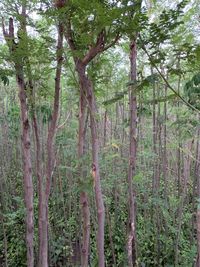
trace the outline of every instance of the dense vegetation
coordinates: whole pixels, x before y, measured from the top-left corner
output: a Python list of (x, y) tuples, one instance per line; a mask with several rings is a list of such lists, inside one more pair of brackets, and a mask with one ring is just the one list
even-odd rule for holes
[(199, 0), (188, 1), (94, 0), (50, 0), (44, 1), (7, 0), (0, 1), (2, 24), (0, 51), (0, 213), (0, 267), (19, 267), (100, 266), (139, 266), (143, 267), (158, 266), (181, 266), (185, 267), (200, 266), (200, 114), (200, 39)]

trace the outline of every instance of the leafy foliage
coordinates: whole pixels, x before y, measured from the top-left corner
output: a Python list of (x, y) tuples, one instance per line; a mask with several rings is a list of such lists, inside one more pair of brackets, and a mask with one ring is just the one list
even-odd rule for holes
[(184, 90), (191, 104), (195, 106), (196, 108), (200, 109), (200, 73), (196, 73), (192, 78), (192, 79), (185, 84)]

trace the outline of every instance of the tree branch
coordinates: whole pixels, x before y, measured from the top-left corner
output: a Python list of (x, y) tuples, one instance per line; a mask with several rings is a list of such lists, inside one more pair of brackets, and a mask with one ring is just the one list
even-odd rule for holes
[(111, 47), (116, 44), (116, 43), (119, 39), (121, 37), (119, 33), (118, 32), (115, 38), (111, 43), (106, 46), (105, 45), (105, 40), (106, 34), (104, 30), (102, 30), (99, 34), (97, 38), (97, 42), (96, 42), (95, 46), (91, 47), (87, 54), (85, 56), (82, 61), (84, 65), (87, 65), (91, 60), (95, 58), (96, 55), (105, 51)]
[(143, 41), (140, 35), (139, 38), (142, 44), (141, 46), (143, 50), (146, 54), (148, 56), (149, 60), (152, 65), (153, 66), (154, 66), (160, 76), (171, 91), (182, 100), (183, 103), (193, 110), (199, 113), (200, 113), (200, 111), (192, 105), (186, 100), (173, 88), (165, 77), (154, 62), (153, 61), (145, 46), (144, 44), (143, 46)]
[(65, 38), (68, 42), (71, 50), (73, 51), (77, 51), (77, 50), (73, 37), (73, 32), (71, 27), (71, 23), (69, 19), (67, 21), (67, 27), (65, 29), (64, 34)]

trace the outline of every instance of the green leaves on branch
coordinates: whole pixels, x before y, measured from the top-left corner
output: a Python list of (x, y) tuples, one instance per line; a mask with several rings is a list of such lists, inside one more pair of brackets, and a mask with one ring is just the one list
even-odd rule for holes
[(180, 20), (181, 15), (183, 14), (183, 10), (186, 5), (189, 1), (183, 1), (177, 5), (175, 9), (165, 10), (161, 13), (159, 17), (158, 22), (154, 22), (147, 25), (149, 35), (146, 40), (146, 44), (149, 43), (151, 44), (151, 47), (156, 47), (165, 41), (170, 38), (171, 32), (175, 29), (181, 24), (184, 22)]
[(186, 95), (189, 99), (189, 103), (190, 103), (197, 108), (200, 109), (200, 73), (198, 73), (194, 75), (191, 80), (190, 80), (185, 84), (184, 91)]
[(1, 82), (5, 85), (3, 86), (9, 85), (9, 78), (7, 77), (12, 76), (13, 72), (12, 74), (12, 71), (3, 69), (0, 69), (0, 78)]
[(124, 96), (128, 94), (128, 89), (122, 92), (117, 92), (115, 93), (115, 97), (114, 97), (111, 99), (107, 100), (103, 102), (103, 105), (107, 106), (117, 102), (117, 101), (121, 100)]
[(145, 101), (146, 104), (156, 104), (169, 101), (174, 99), (178, 97), (174, 94), (171, 94), (166, 97), (158, 98), (159, 99)]
[[(153, 74), (146, 77), (146, 78), (139, 82), (137, 81), (130, 81), (125, 85), (128, 87), (133, 85), (134, 91), (136, 94), (140, 92), (145, 87), (149, 87), (157, 81), (158, 81), (159, 76), (157, 74)], [(116, 92), (115, 96), (111, 99), (105, 101), (102, 103), (106, 106), (114, 103), (120, 100), (126, 95), (128, 94), (129, 90), (129, 88), (121, 92)]]

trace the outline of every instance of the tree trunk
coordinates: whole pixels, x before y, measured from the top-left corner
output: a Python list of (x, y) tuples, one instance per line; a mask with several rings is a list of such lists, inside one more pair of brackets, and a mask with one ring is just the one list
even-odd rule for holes
[(196, 216), (197, 232), (197, 252), (196, 267), (200, 267), (200, 147), (199, 143), (200, 133), (200, 129), (198, 129), (197, 140), (197, 152), (195, 168), (195, 174), (197, 182), (197, 212)]
[(79, 76), (80, 83), (82, 84), (82, 89), (84, 89), (87, 99), (90, 115), (91, 138), (92, 140), (92, 173), (94, 181), (95, 197), (97, 209), (98, 221), (97, 242), (98, 264), (99, 267), (105, 267), (104, 252), (104, 233), (105, 215), (105, 211), (102, 192), (101, 187), (100, 177), (99, 164), (99, 148), (98, 127), (98, 123), (96, 117), (97, 113), (93, 85), (89, 78), (87, 76), (85, 72), (85, 66), (78, 62), (76, 66)]
[[(19, 90), (20, 109), (21, 115), (21, 122), (22, 140), (21, 147), (22, 151), (23, 167), (24, 191), (25, 195), (26, 217), (26, 236), (27, 258), (27, 267), (34, 267), (34, 251), (33, 244), (34, 232), (33, 211), (34, 213), (33, 206), (33, 194), (32, 171), (31, 153), (30, 132), (30, 127), (28, 115), (28, 108), (27, 103), (26, 88), (22, 58), (18, 56), (18, 48), (21, 46), (15, 42), (14, 29), (14, 25), (13, 18), (9, 18), (9, 28), (8, 32), (5, 28), (4, 22), (2, 22), (2, 28), (4, 37), (9, 49), (11, 56), (13, 56), (13, 61), (15, 66), (16, 78), (17, 83)], [(26, 10), (24, 6), (22, 8), (22, 15), (26, 14)], [(21, 41), (19, 38), (19, 44)]]
[[(80, 201), (82, 214), (83, 224), (83, 232), (81, 248), (81, 266), (83, 267), (87, 267), (88, 265), (89, 250), (90, 230), (90, 218), (89, 201), (87, 192), (81, 191), (80, 194)], [(86, 97), (82, 88), (81, 83), (80, 85), (81, 89), (80, 91), (79, 112), (79, 125), (78, 146), (78, 155), (80, 162), (80, 175), (81, 179), (85, 179), (86, 177), (86, 172), (85, 174), (83, 167), (84, 169), (83, 157), (85, 153), (84, 149), (84, 145), (86, 132), (87, 122), (85, 117), (86, 109)]]
[[(164, 192), (165, 204), (167, 204), (168, 187), (167, 174), (167, 101), (165, 101), (164, 104), (164, 121), (163, 138), (163, 176), (164, 188)], [(167, 98), (167, 87), (165, 84), (165, 93), (164, 97)]]
[[(188, 155), (184, 155), (183, 166), (183, 179), (182, 192), (180, 200), (180, 204), (178, 209), (177, 222), (176, 221), (177, 227), (177, 231), (175, 243), (175, 260), (174, 267), (179, 266), (179, 246), (180, 238), (182, 227), (182, 221), (184, 209), (185, 200), (187, 195), (187, 189), (189, 178), (190, 171), (191, 165), (191, 157)], [(185, 147), (188, 154), (190, 150), (191, 151), (192, 151), (192, 147), (193, 141), (189, 141), (187, 145), (185, 145)]]
[[(152, 134), (153, 138), (153, 150), (154, 154), (153, 161), (153, 169), (152, 186), (152, 193), (155, 198), (156, 191), (157, 179), (157, 174), (156, 170), (157, 166), (157, 135), (156, 112), (156, 106), (155, 102), (156, 96), (156, 92), (155, 83), (153, 86), (153, 130)], [(151, 75), (153, 75), (153, 68), (151, 68)]]
[(43, 184), (42, 173), (41, 162), (42, 158), (41, 155), (41, 145), (39, 135), (39, 131), (38, 126), (37, 119), (35, 115), (35, 111), (32, 112), (34, 112), (33, 119), (33, 126), (35, 137), (35, 142), (36, 160), (36, 174), (37, 178), (38, 194), (38, 236), (39, 248), (38, 263), (41, 258), (42, 244), (42, 214), (43, 190)]
[[(33, 82), (32, 77), (31, 65), (28, 56), (26, 59), (26, 66), (28, 74), (28, 84), (31, 96), (29, 99), (30, 99), (30, 103), (32, 116), (32, 125), (35, 138), (34, 146), (35, 151), (36, 163), (35, 165), (37, 181), (38, 203), (38, 238), (39, 246), (38, 263), (41, 258), (42, 244), (41, 239), (42, 241), (42, 231), (43, 233), (42, 224), (42, 213), (43, 193), (43, 186), (42, 165), (42, 156), (41, 149), (40, 134), (38, 124), (35, 107), (35, 97), (34, 86)], [(24, 31), (27, 37), (27, 34), (26, 25), (22, 25), (24, 26)]]
[(34, 235), (33, 210), (33, 194), (32, 171), (31, 153), (30, 132), (30, 126), (28, 116), (28, 109), (26, 101), (25, 83), (24, 80), (23, 69), (19, 66), (16, 65), (16, 76), (17, 82), (19, 89), (19, 94), (21, 114), (22, 132), (22, 148), (23, 166), (24, 188), (25, 195), (26, 217), (26, 235), (27, 257), (27, 267), (34, 267), (34, 258), (33, 239)]
[[(137, 116), (137, 105), (136, 96), (134, 90), (134, 85), (129, 89), (131, 90), (130, 95), (129, 103), (130, 115), (130, 137), (129, 158), (128, 181), (129, 206), (129, 211), (128, 234), (127, 244), (128, 260), (128, 266), (131, 267), (136, 266), (136, 261), (137, 257), (136, 252), (136, 227), (135, 222), (136, 218), (135, 201), (136, 196), (133, 187), (133, 181), (132, 181), (135, 174), (136, 162), (136, 147), (137, 143), (136, 138)], [(130, 45), (130, 77), (131, 81), (136, 81), (136, 56), (137, 58), (136, 42), (137, 41), (133, 40)]]
[(57, 49), (56, 54), (57, 52), (57, 63), (55, 79), (54, 103), (52, 118), (48, 132), (47, 143), (47, 152), (46, 177), (46, 181), (45, 192), (42, 192), (41, 197), (42, 197), (41, 212), (41, 219), (40, 217), (42, 228), (42, 236), (40, 244), (41, 248), (40, 247), (40, 252), (39, 267), (48, 267), (48, 212), (49, 210), (48, 205), (50, 194), (52, 174), (54, 167), (54, 140), (56, 132), (57, 127), (57, 123), (59, 111), (60, 88), (61, 76), (63, 59), (62, 55), (63, 51), (63, 29), (60, 23), (58, 26), (58, 32)]
[(104, 117), (104, 124), (103, 129), (104, 127), (103, 134), (103, 146), (105, 147), (106, 146), (107, 136), (107, 110), (105, 110)]
[(112, 258), (113, 262), (112, 260), (112, 266), (115, 267), (117, 266), (115, 253), (115, 249), (113, 240), (112, 231), (112, 225), (109, 212), (108, 208), (106, 206), (106, 211), (108, 226), (109, 235), (110, 247), (111, 245)]

